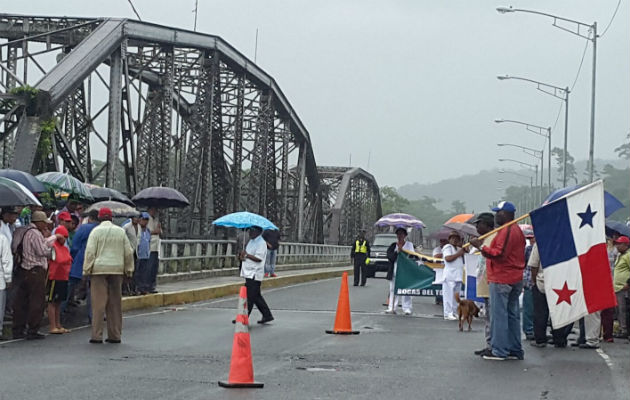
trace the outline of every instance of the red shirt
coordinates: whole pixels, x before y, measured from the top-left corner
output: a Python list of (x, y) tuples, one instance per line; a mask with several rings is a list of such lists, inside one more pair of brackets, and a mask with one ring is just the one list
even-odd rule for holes
[(523, 279), (523, 271), (525, 267), (525, 248), (526, 240), (520, 228), (516, 223), (499, 231), (489, 246), (483, 246), (481, 250), (484, 257), (487, 257), (487, 272), (488, 282), (504, 284), (513, 284)]
[(69, 277), (70, 270), (72, 265), (72, 257), (68, 248), (64, 245), (55, 240), (53, 245), (55, 252), (55, 260), (49, 260), (49, 265), (48, 280), (54, 280), (67, 281)]

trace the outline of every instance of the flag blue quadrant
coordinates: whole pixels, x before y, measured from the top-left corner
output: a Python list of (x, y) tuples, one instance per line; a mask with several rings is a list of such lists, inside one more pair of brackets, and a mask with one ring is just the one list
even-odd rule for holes
[(569, 260), (577, 256), (577, 252), (572, 232), (566, 199), (562, 199), (533, 211), (530, 215), (535, 235), (537, 239), (539, 253), (542, 266), (544, 268)]

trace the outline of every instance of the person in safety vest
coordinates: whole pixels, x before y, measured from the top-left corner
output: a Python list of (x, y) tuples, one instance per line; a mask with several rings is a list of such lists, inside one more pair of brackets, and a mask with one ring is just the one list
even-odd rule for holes
[(370, 254), (370, 246), (369, 242), (365, 237), (366, 232), (364, 228), (360, 232), (351, 249), (351, 259), (353, 260), (354, 268), (354, 286), (358, 286), (360, 281), (361, 286), (365, 286), (367, 277), (366, 276), (366, 260)]

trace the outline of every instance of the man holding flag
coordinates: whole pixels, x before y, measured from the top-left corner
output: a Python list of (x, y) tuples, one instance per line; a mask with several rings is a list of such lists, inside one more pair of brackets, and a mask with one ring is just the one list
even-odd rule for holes
[(584, 317), (585, 319), (586, 343), (579, 346), (583, 348), (599, 348), (600, 310), (616, 306), (616, 302), (608, 260), (605, 235), (605, 218), (603, 182), (600, 180), (580, 188), (549, 204), (534, 211), (530, 215), (537, 240), (539, 256), (544, 278), (544, 287), (553, 328), (558, 329)]
[[(491, 341), (492, 353), (484, 354), (483, 358), (489, 360), (524, 359), (524, 353), (521, 343), (519, 299), (523, 286), (523, 270), (525, 266), (525, 238), (517, 224), (513, 223), (500, 230), (490, 244), (485, 246), (479, 238), (470, 239), (470, 243), (481, 251), (482, 255), (488, 259), (487, 274), (490, 289), (491, 315)], [(516, 208), (511, 202), (501, 201), (492, 211), (496, 211), (495, 220), (498, 225), (504, 225), (514, 220)]]

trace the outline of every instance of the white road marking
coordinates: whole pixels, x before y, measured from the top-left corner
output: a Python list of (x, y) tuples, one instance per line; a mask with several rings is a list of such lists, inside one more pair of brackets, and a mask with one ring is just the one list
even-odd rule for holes
[(597, 351), (597, 353), (603, 358), (607, 366), (611, 369), (613, 369), (614, 364), (613, 363), (609, 356), (600, 348), (599, 348), (595, 350)]

